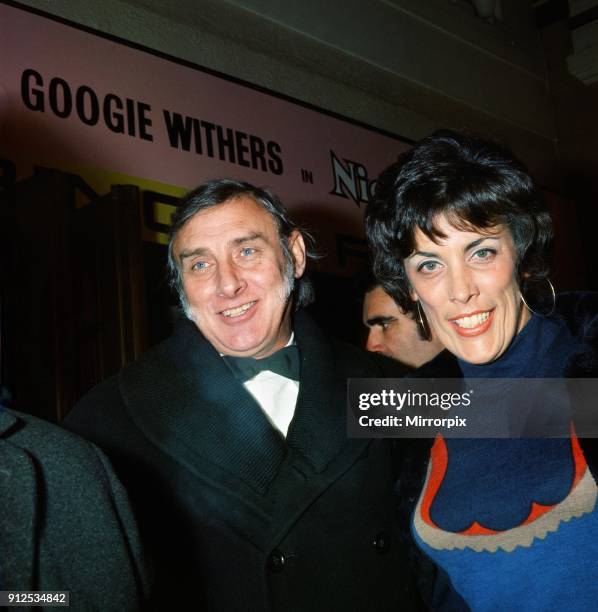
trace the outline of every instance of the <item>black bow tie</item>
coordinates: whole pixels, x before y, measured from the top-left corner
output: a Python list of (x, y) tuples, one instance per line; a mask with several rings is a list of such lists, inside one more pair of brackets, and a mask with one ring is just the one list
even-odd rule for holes
[(271, 355), (261, 359), (227, 356), (222, 356), (236, 378), (243, 382), (251, 379), (262, 371), (270, 371), (298, 382), (299, 380), (300, 363), (299, 352), (297, 346), (293, 345), (279, 350)]

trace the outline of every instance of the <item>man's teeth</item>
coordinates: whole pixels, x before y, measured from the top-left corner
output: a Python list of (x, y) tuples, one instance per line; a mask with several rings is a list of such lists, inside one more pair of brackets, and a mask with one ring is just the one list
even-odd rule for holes
[(461, 328), (467, 329), (471, 329), (479, 326), (485, 322), (490, 316), (490, 312), (483, 312), (470, 316), (455, 320), (454, 322)]
[(234, 317), (238, 316), (242, 314), (255, 304), (255, 300), (242, 305), (236, 308), (222, 311), (221, 314), (226, 317)]

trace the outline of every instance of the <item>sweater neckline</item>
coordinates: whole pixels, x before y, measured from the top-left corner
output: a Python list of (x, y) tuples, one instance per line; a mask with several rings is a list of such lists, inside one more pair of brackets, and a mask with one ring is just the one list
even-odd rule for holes
[[(572, 349), (573, 339), (562, 324), (551, 318), (532, 314), (531, 318), (524, 327), (513, 339), (506, 351), (495, 361), (485, 364), (473, 364), (458, 358), (459, 366), (465, 378), (522, 378), (560, 376), (562, 367), (557, 364), (563, 364), (563, 358), (569, 355)], [(557, 343), (557, 347), (552, 346)]]

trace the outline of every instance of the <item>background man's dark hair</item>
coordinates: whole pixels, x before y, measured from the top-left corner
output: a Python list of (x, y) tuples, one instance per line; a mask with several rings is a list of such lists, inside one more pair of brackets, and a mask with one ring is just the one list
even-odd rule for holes
[[(361, 296), (362, 302), (365, 300), (367, 294), (378, 288), (380, 288), (387, 293), (384, 287), (372, 271), (372, 264), (370, 261), (367, 266), (358, 274), (356, 276), (353, 285), (357, 295)], [(427, 330), (422, 329), (421, 325), (415, 316), (413, 312), (405, 311), (399, 303), (398, 304), (392, 294), (388, 294), (390, 298), (394, 300), (401, 312), (413, 319), (417, 326), (419, 336), (422, 341), (429, 340)]]
[(434, 225), (437, 215), (444, 214), (452, 225), (465, 231), (477, 228), (489, 229), (498, 224), (508, 227), (512, 235), (517, 256), (517, 274), (522, 291), (531, 290), (547, 277), (549, 270), (549, 255), (552, 238), (552, 223), (541, 192), (520, 161), (507, 149), (497, 144), (451, 130), (439, 130), (400, 156), (399, 160), (384, 170), (378, 180), (374, 199), (368, 204), (365, 215), (366, 233), (374, 260), (374, 273), (384, 288), (406, 312), (414, 309), (403, 261), (412, 254), (415, 246), (414, 238), (417, 227), (434, 242), (444, 237)]
[[(249, 183), (225, 178), (207, 181), (183, 197), (173, 215), (169, 237), (167, 265), (170, 285), (177, 294), (182, 305), (186, 303), (180, 269), (173, 252), (173, 245), (179, 231), (190, 219), (203, 210), (214, 207), (236, 198), (246, 196), (251, 198), (271, 215), (276, 225), (285, 262), (285, 274), (292, 273), (294, 261), (287, 241), (294, 230), (300, 231), (305, 241), (307, 258), (316, 258), (313, 239), (309, 233), (299, 227), (291, 218), (280, 200), (272, 193), (266, 189), (253, 186)], [(296, 309), (306, 306), (314, 300), (314, 291), (310, 280), (304, 276), (294, 281), (293, 302)]]

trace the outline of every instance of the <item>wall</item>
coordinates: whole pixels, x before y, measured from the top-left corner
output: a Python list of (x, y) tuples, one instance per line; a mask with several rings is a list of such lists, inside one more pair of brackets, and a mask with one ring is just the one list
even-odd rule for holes
[(542, 41), (547, 61), (549, 82), (556, 117), (557, 157), (559, 169), (559, 190), (577, 202), (577, 214), (579, 218), (579, 233), (589, 276), (587, 285), (594, 289), (598, 289), (598, 278), (596, 272), (595, 229), (598, 224), (598, 138), (598, 83), (586, 85), (572, 77), (568, 72), (566, 59), (573, 51), (570, 32), (567, 26), (567, 21), (563, 19), (547, 27), (542, 30)]
[(23, 3), (251, 82), (411, 139), (419, 139), (438, 127), (465, 127), (507, 142), (524, 158), (544, 185), (555, 188), (555, 116), (547, 85), (545, 64), (534, 28), (528, 3), (503, 0), (504, 21), (494, 26), (477, 19), (468, 3), (448, 0), (335, 0), (324, 3), (314, 0), (280, 3), (273, 0), (180, 0), (175, 3), (164, 0), (108, 0), (104, 2), (56, 0), (27, 0)]

